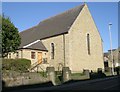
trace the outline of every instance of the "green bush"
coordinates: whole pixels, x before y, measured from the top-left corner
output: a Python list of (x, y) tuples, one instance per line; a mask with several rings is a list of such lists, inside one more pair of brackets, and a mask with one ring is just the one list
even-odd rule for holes
[(47, 73), (45, 71), (43, 72), (39, 72), (40, 75), (44, 77), (47, 77)]
[(120, 66), (116, 67), (114, 69), (116, 72), (116, 70), (120, 71)]
[(3, 59), (2, 62), (2, 68), (3, 72), (5, 70), (11, 70), (20, 72), (24, 72), (28, 71), (28, 67), (29, 69), (31, 65), (31, 61), (26, 59)]
[(90, 79), (94, 79), (101, 78), (105, 78), (107, 76), (105, 74), (100, 72), (101, 73), (91, 73), (90, 75)]
[(62, 76), (58, 76), (56, 75), (55, 77), (55, 81), (56, 85), (60, 85), (62, 82), (62, 78), (61, 80)]

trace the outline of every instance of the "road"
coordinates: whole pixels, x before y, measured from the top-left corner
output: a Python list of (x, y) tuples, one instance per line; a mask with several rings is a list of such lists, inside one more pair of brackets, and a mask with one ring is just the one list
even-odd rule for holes
[(20, 91), (25, 92), (31, 92), (38, 91), (53, 90), (120, 90), (120, 76), (116, 76), (114, 77), (99, 79), (97, 79), (85, 81), (82, 81), (78, 82), (80, 81), (77, 82), (65, 84), (58, 86), (47, 87), (39, 88), (31, 88), (20, 90), (15, 90), (15, 92), (17, 91), (18, 92), (22, 92)]
[(48, 88), (44, 88), (38, 89), (40, 88), (32, 89), (28, 89), (31, 90), (120, 90), (120, 76), (118, 77), (114, 77), (102, 79), (98, 79), (86, 81), (73, 83), (63, 85), (59, 86), (52, 87)]

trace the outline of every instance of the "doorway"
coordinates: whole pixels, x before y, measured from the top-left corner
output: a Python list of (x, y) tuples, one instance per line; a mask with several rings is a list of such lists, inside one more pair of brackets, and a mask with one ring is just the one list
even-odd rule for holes
[(42, 63), (42, 52), (38, 52), (38, 63)]

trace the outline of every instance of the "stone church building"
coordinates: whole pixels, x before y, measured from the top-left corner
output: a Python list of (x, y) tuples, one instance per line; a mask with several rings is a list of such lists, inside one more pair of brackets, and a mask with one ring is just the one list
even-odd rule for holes
[(62, 13), (49, 18), (43, 21), (42, 21), (37, 25), (33, 27), (19, 33), (21, 37), (21, 44), (19, 48), (16, 53), (10, 53), (7, 58), (25, 58), (31, 60), (31, 70), (36, 70), (36, 66), (39, 71), (47, 69), (46, 68), (46, 67), (51, 66), (55, 67), (56, 72), (57, 71), (61, 70), (63, 66), (69, 67), (72, 72), (79, 72), (84, 70), (82, 69), (87, 69), (95, 71), (99, 68), (104, 68), (103, 57), (103, 53), (102, 40), (99, 32), (95, 24), (87, 5), (83, 4), (84, 5), (81, 5), (66, 11)]

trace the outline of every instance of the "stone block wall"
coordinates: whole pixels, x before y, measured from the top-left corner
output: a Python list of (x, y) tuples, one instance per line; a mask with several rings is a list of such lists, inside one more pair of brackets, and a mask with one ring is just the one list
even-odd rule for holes
[[(70, 65), (69, 66), (72, 72), (78, 72), (84, 70), (82, 69), (87, 69), (95, 71), (98, 69), (96, 68), (102, 68), (102, 69), (104, 68), (103, 57), (103, 53), (102, 40), (98, 30), (90, 13), (88, 9), (87, 5), (85, 5), (81, 12), (78, 16), (74, 23), (73, 24), (69, 31), (69, 52), (70, 56), (69, 54)], [(89, 34), (90, 38), (90, 55), (88, 54), (87, 39), (87, 34)]]

